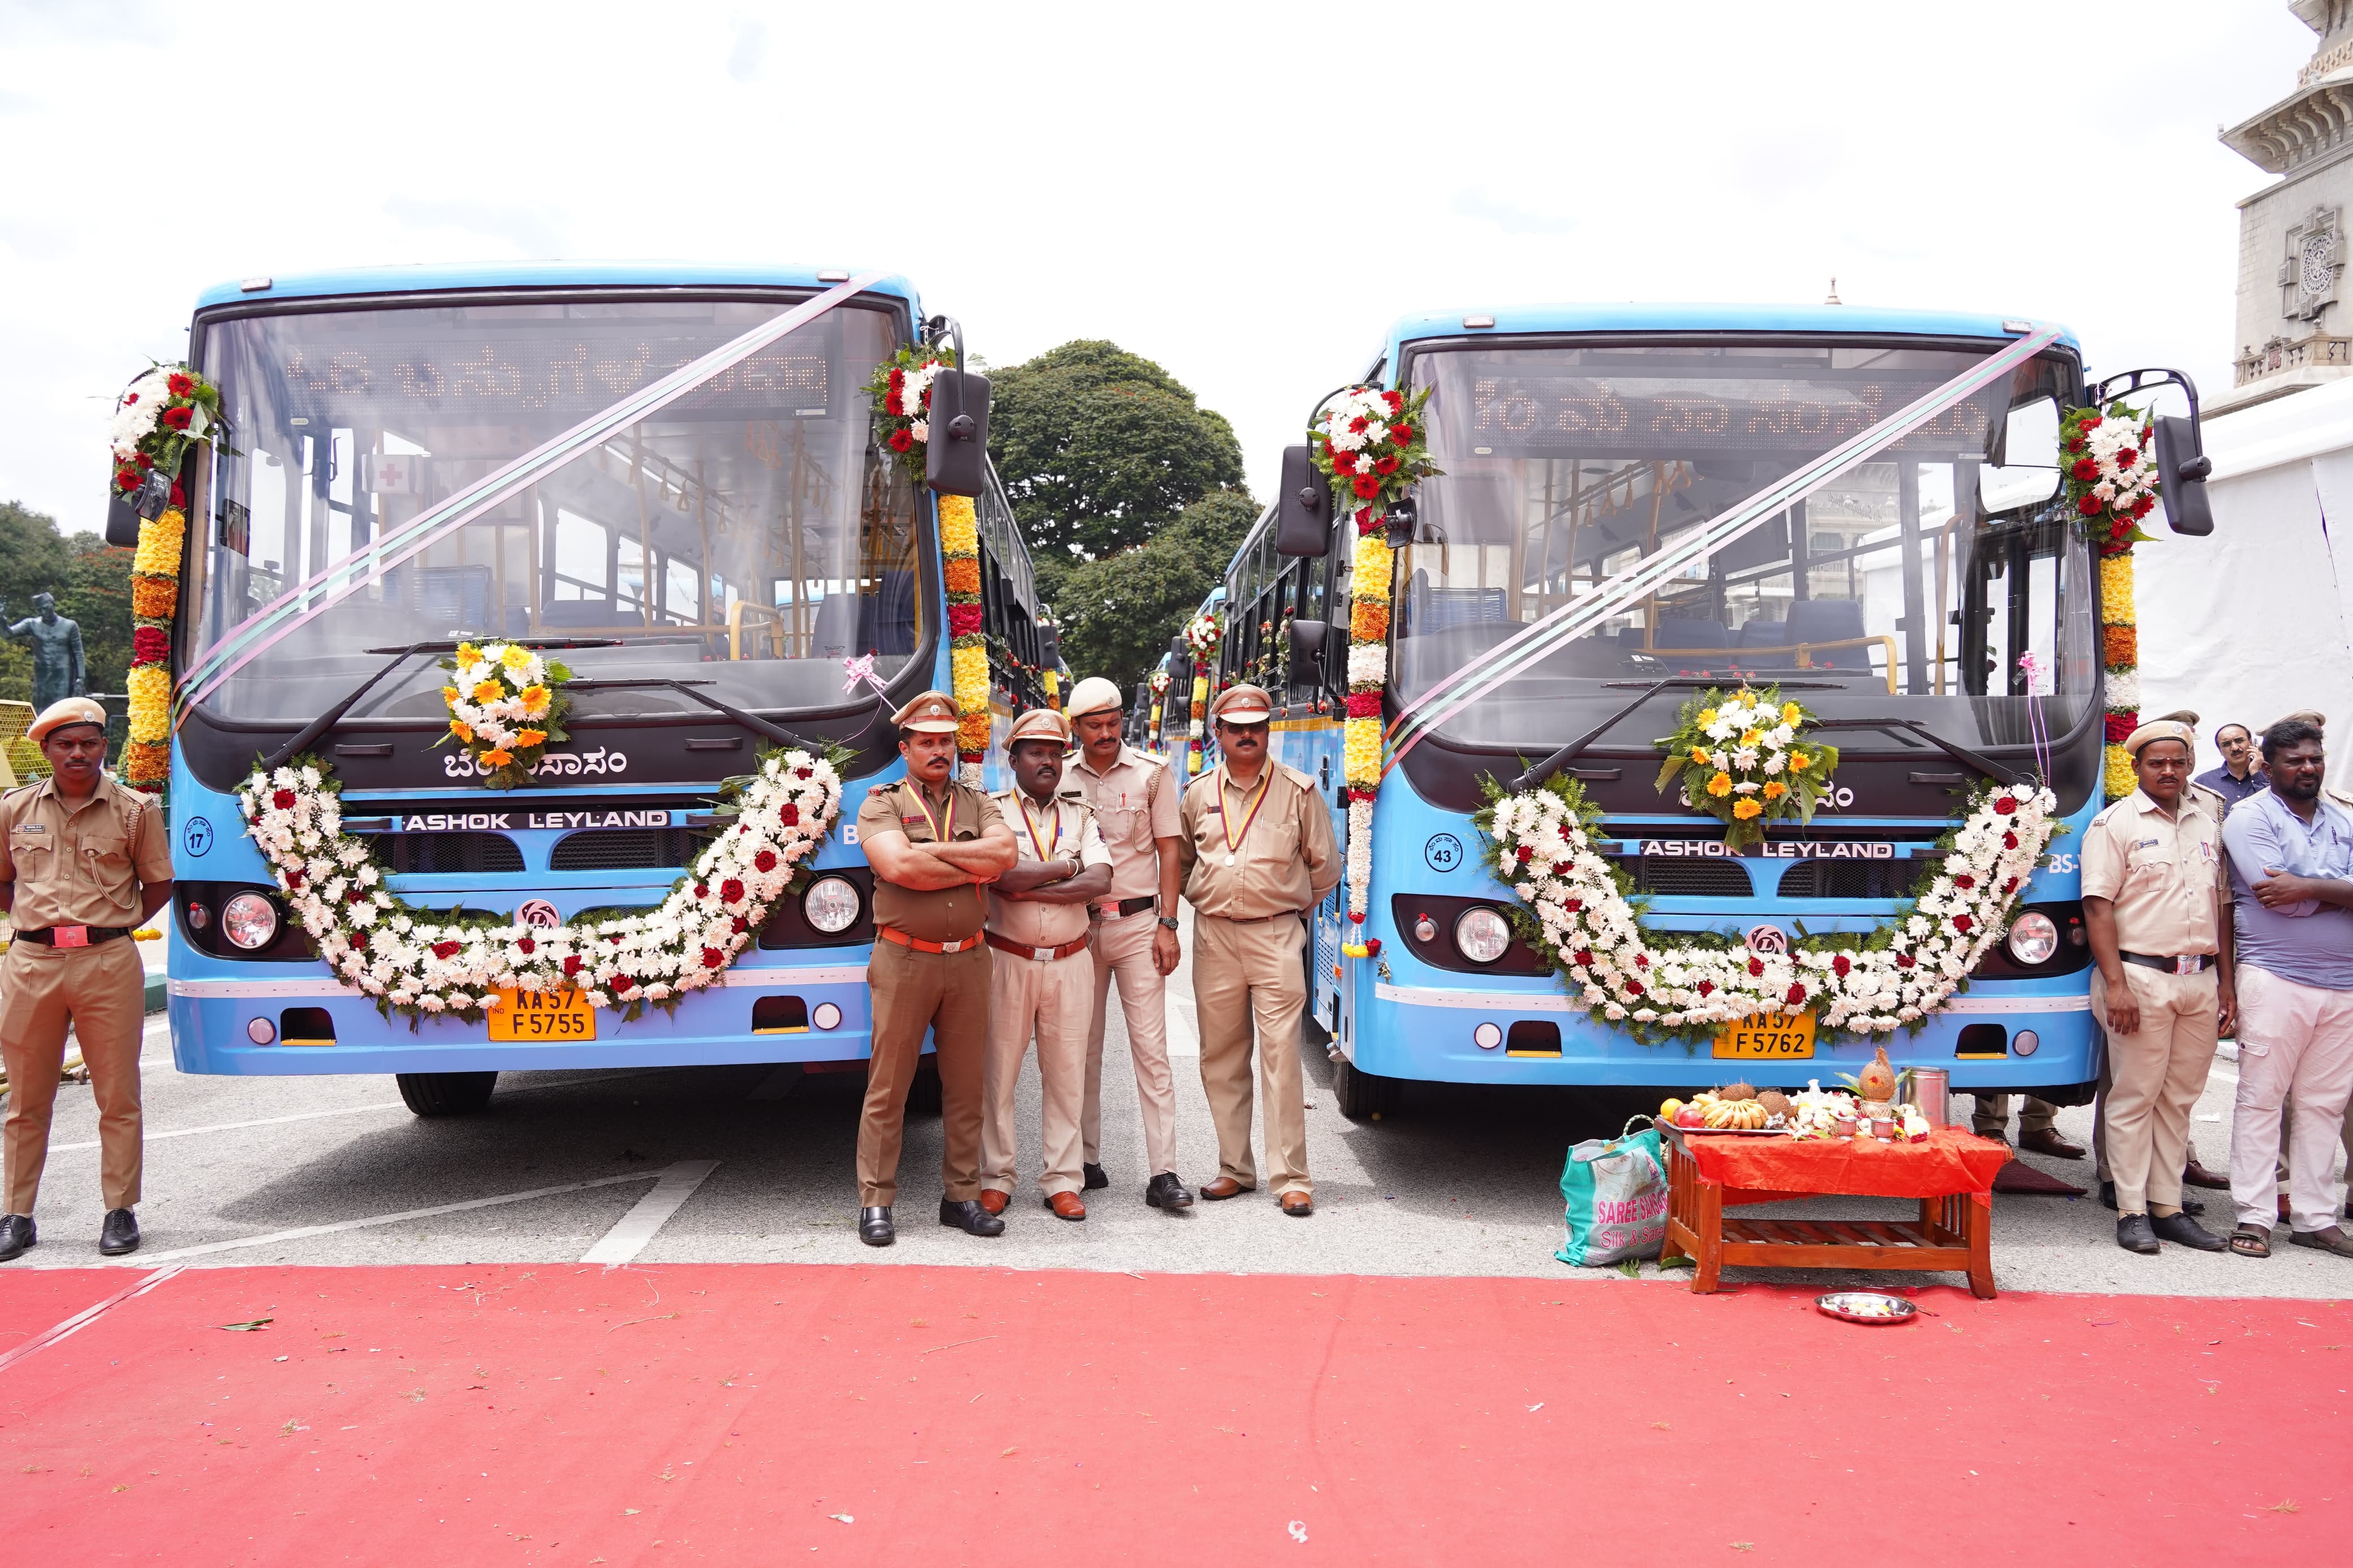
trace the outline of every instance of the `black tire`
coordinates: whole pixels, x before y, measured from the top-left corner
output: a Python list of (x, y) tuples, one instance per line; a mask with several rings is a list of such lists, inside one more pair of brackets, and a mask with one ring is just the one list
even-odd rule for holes
[(471, 1114), (482, 1110), (490, 1102), (498, 1076), (496, 1071), (469, 1072), (406, 1073), (396, 1075), (400, 1095), (411, 1111), (421, 1118)]
[(944, 1109), (944, 1089), (934, 1057), (922, 1057), (908, 1091), (905, 1107), (908, 1113), (930, 1116), (941, 1114)]
[(1402, 1098), (1402, 1080), (1360, 1071), (1345, 1057), (1335, 1058), (1332, 1083), (1335, 1099), (1343, 1116), (1353, 1121), (1365, 1121), (1377, 1115), (1395, 1115)]

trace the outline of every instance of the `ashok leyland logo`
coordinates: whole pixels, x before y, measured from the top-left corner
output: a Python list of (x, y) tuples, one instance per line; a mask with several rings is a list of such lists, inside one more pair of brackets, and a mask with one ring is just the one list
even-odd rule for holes
[(533, 899), (521, 903), (516, 911), (516, 918), (520, 923), (541, 929), (557, 929), (562, 923), (561, 917), (552, 902), (543, 899)]
[(1761, 923), (1749, 929), (1746, 934), (1746, 945), (1755, 954), (1765, 957), (1786, 956), (1788, 950), (1787, 934), (1778, 928), (1769, 923)]

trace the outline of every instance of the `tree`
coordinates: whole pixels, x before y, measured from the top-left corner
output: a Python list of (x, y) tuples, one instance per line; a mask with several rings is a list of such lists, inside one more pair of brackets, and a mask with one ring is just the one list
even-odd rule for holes
[(1172, 525), (1155, 533), (1146, 544), (1069, 568), (1053, 602), (1060, 622), (1062, 655), (1079, 676), (1103, 675), (1127, 693), (1156, 663), (1173, 637), (1223, 577), (1235, 552), (1261, 512), (1245, 490), (1231, 488), (1213, 492), (1185, 509)]
[(1046, 583), (1058, 582), (1073, 555), (1097, 560), (1137, 545), (1202, 498), (1243, 483), (1242, 454), (1230, 426), (1221, 415), (1197, 406), (1193, 394), (1156, 363), (1104, 341), (1082, 340), (1063, 344), (1018, 365), (993, 372), (989, 452)]
[[(92, 694), (123, 692), (130, 661), (132, 627), (130, 578), (133, 550), (109, 546), (96, 534), (60, 535), (51, 517), (13, 502), (0, 502), (0, 600), (5, 600), (5, 625), (34, 616), (33, 595), (46, 591), (55, 596), (58, 614), (79, 623), (85, 657), (85, 690)], [(0, 700), (31, 701), (31, 650), (10, 638), (0, 644)]]

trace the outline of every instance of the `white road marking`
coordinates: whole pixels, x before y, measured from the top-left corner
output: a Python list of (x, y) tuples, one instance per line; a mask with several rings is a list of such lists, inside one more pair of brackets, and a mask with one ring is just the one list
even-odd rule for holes
[(718, 1167), (716, 1160), (679, 1161), (661, 1172), (654, 1189), (642, 1197), (580, 1260), (585, 1264), (624, 1265), (633, 1260), (660, 1228), (691, 1197), (696, 1189)]
[(206, 1256), (227, 1251), (283, 1243), (310, 1237), (522, 1202), (639, 1181), (657, 1180), (667, 1175), (672, 1166), (660, 1169), (620, 1174), (336, 1223), (300, 1227), (262, 1235), (184, 1247), (151, 1255), (147, 1262)]
[[(402, 1101), (395, 1100), (216, 1124), (211, 1124), (164, 1131), (146, 1131), (143, 1141), (148, 1142), (207, 1133), (376, 1110), (406, 1109)], [(52, 1153), (100, 1148), (99, 1142), (88, 1142), (51, 1144), (49, 1150)]]
[(152, 1272), (145, 1279), (87, 1308), (24, 1343), (0, 1354), (0, 1371), (85, 1328), (115, 1307), (152, 1290), (183, 1268), (175, 1263)]

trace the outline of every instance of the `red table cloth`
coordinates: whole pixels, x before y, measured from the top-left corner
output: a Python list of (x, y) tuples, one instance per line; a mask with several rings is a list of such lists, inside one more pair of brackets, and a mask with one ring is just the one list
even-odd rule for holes
[(1989, 1207), (1993, 1177), (2012, 1156), (2009, 1145), (1955, 1128), (1936, 1130), (1926, 1142), (1883, 1143), (1873, 1139), (1801, 1140), (1788, 1137), (1716, 1135), (1680, 1129), (1703, 1182), (1726, 1187), (1726, 1203), (1767, 1202), (1783, 1197), (1826, 1194), (1931, 1199), (1967, 1192), (1978, 1204)]

